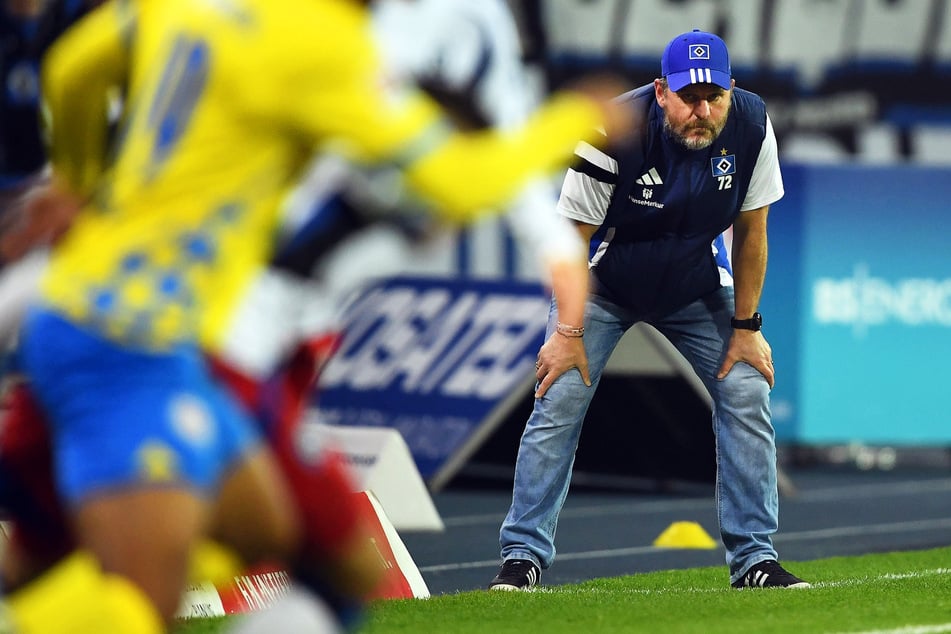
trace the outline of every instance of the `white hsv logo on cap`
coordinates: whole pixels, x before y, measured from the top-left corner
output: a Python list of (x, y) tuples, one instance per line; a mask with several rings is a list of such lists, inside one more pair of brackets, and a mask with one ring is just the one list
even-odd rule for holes
[(693, 44), (689, 50), (689, 59), (694, 60), (710, 60), (710, 48), (708, 44)]

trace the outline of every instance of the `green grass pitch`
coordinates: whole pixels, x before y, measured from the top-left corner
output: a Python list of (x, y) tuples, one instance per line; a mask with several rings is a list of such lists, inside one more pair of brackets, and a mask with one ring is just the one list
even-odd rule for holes
[[(762, 589), (737, 591), (728, 587), (724, 566), (666, 571), (592, 580), (584, 583), (540, 588), (530, 594), (476, 591), (436, 596), (429, 599), (381, 601), (374, 605), (359, 633), (559, 634), (646, 633), (735, 634), (739, 633), (798, 634), (825, 633), (924, 634), (951, 633), (951, 548), (788, 562), (796, 574), (814, 583), (814, 588), (798, 590)], [(229, 619), (184, 622), (175, 634), (225, 634)]]

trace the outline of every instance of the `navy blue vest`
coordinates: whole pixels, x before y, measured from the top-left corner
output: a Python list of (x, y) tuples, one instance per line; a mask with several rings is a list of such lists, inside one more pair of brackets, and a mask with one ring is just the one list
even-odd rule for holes
[(600, 247), (603, 251), (594, 268), (594, 292), (647, 318), (662, 316), (715, 290), (720, 286), (720, 273), (711, 245), (734, 221), (745, 198), (766, 131), (766, 113), (764, 101), (753, 93), (736, 88), (733, 92), (731, 112), (724, 130), (708, 149), (688, 150), (664, 134), (664, 112), (656, 102), (652, 83), (620, 97), (640, 112), (646, 122), (646, 130), (637, 144), (618, 154), (618, 177), (604, 222), (592, 239), (592, 254)]

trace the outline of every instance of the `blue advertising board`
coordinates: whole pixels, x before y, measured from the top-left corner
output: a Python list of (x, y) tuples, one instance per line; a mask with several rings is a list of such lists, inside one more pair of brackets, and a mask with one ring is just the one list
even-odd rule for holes
[(770, 218), (770, 266), (762, 306), (770, 325), (765, 332), (774, 349), (778, 374), (773, 400), (778, 435), (805, 443), (828, 444), (851, 442), (909, 445), (948, 444), (951, 440), (951, 415), (944, 396), (947, 392), (947, 356), (951, 348), (951, 169), (897, 166), (811, 166), (784, 169), (788, 197), (775, 205)]
[(501, 418), (503, 409), (533, 387), (536, 354), (543, 342), (550, 298), (540, 284), (440, 278), (402, 278), (392, 278), (367, 290), (348, 311), (343, 345), (322, 374), (316, 413), (320, 421), (330, 424), (391, 427), (400, 430), (423, 478), (431, 485), (446, 480), (446, 470), (456, 467)]
[[(778, 374), (772, 397), (773, 419), (780, 443), (827, 444), (951, 445), (951, 412), (945, 404), (947, 356), (951, 348), (951, 169), (893, 166), (784, 166), (786, 196), (771, 209), (769, 267), (761, 307)], [(389, 426), (400, 430), (424, 479), (435, 490), (481, 445), (519, 400), (531, 395), (536, 354), (543, 341), (550, 296), (538, 282), (396, 277), (367, 290), (349, 312), (344, 345), (323, 373), (317, 415), (329, 424)]]

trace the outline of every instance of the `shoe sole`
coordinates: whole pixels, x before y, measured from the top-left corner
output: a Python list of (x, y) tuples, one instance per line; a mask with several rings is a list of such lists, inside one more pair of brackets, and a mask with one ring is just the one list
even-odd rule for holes
[(488, 590), (503, 591), (524, 591), (528, 592), (533, 590), (533, 588), (527, 587), (521, 587), (510, 584), (495, 584), (497, 585), (490, 586)]

